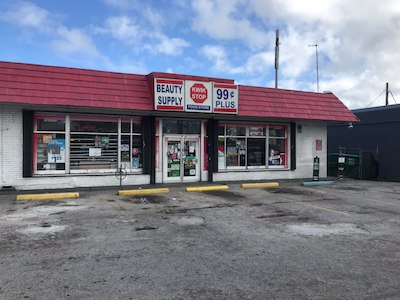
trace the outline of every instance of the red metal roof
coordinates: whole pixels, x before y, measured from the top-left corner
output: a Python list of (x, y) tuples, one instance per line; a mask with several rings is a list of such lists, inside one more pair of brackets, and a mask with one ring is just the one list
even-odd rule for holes
[(333, 93), (319, 93), (279, 89), (247, 86), (239, 86), (239, 116), (267, 117), (274, 118), (297, 119), (330, 121), (359, 122), (357, 118)]
[[(139, 75), (70, 68), (6, 62), (0, 62), (0, 103), (12, 103), (63, 106), (107, 108), (129, 110), (150, 111), (154, 109), (153, 92), (153, 78), (177, 78), (187, 80), (210, 81), (233, 84), (234, 80), (195, 76), (161, 73), (152, 73), (148, 75)], [(239, 86), (239, 116), (243, 116), (270, 118), (299, 119), (331, 121), (357, 122), (358, 120), (337, 97), (332, 94), (326, 94), (246, 86)]]
[(0, 102), (4, 102), (47, 105), (56, 105), (86, 107), (94, 107), (124, 109), (141, 110), (152, 110), (154, 105), (152, 100), (149, 95), (149, 89), (146, 76), (70, 68), (14, 63), (0, 62)]

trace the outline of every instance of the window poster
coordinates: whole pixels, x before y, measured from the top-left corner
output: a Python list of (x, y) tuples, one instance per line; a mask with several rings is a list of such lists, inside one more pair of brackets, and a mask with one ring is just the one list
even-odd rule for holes
[(106, 137), (102, 137), (101, 142), (101, 148), (106, 149), (110, 148), (109, 147), (110, 141), (109, 142), (109, 138), (107, 135)]
[(121, 144), (121, 152), (129, 152), (129, 144)]
[(48, 141), (47, 147), (48, 163), (65, 163), (65, 140), (63, 139), (56, 139)]
[(101, 148), (89, 148), (89, 157), (100, 157), (101, 155)]

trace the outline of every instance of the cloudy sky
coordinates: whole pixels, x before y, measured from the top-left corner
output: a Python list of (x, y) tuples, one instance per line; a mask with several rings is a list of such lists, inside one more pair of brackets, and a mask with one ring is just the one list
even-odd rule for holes
[(0, 60), (144, 74), (156, 71), (217, 77), (234, 79), (238, 84), (274, 87), (275, 82), (274, 55), (276, 28), (280, 30), (280, 55), (279, 88), (316, 91), (316, 48), (308, 45), (317, 44), (319, 57), (319, 83), (321, 91), (332, 91), (351, 109), (384, 105), (385, 99), (384, 91), (386, 82), (389, 82), (389, 104), (400, 103), (400, 2), (396, 0), (196, 0), (75, 0), (65, 1), (43, 0), (22, 1), (16, 0), (1, 0), (0, 5), (0, 24), (1, 42)]

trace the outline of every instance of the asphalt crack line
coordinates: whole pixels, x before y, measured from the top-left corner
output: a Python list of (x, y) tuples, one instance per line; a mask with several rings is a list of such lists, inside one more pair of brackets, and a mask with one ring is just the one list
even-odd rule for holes
[(298, 204), (305, 206), (310, 207), (317, 209), (331, 212), (347, 216), (350, 216), (350, 213), (348, 213), (340, 211), (334, 210), (335, 209), (326, 208), (311, 204), (306, 202), (298, 201), (294, 201), (286, 198), (280, 197), (281, 198), (284, 200), (288, 201), (289, 203)]

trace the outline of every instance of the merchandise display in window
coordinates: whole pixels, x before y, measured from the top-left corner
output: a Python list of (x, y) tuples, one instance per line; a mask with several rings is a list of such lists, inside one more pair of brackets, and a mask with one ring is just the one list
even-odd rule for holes
[(35, 134), (36, 146), (36, 164), (37, 170), (45, 170), (49, 171), (54, 170), (65, 170), (65, 134), (48, 133), (43, 134)]
[(34, 150), (35, 174), (65, 173), (66, 167), (72, 173), (101, 172), (113, 172), (121, 165), (128, 171), (141, 171), (142, 165), (142, 153), (141, 118), (114, 118), (70, 115), (37, 113), (35, 117), (34, 130), (35, 145)]
[(284, 125), (236, 124), (225, 124), (221, 123), (218, 129), (218, 170), (231, 169), (252, 169), (256, 168), (287, 169), (288, 165), (287, 154), (288, 156), (288, 125)]

